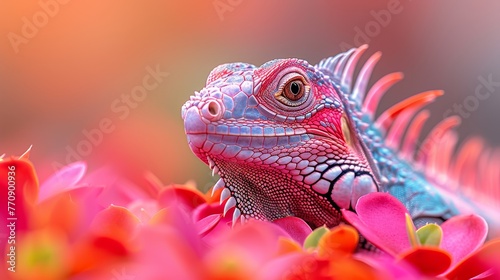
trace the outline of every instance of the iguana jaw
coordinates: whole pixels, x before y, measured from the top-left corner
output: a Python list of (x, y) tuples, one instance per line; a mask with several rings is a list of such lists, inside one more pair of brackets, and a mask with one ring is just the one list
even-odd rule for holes
[(258, 166), (225, 161), (207, 156), (207, 160), (210, 168), (221, 177), (214, 187), (214, 192), (222, 188), (220, 204), (225, 203), (224, 214), (229, 213), (233, 207), (233, 224), (239, 220), (244, 221), (248, 219), (255, 219), (271, 221), (290, 216), (294, 216), (302, 219), (314, 228), (324, 225), (333, 226), (341, 222), (341, 217), (339, 208), (335, 206), (326, 198), (317, 194), (314, 190), (286, 176), (277, 169), (269, 168), (263, 168)]

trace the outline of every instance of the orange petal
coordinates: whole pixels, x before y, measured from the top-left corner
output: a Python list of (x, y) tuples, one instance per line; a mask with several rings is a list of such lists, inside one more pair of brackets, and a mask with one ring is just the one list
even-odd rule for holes
[(138, 218), (132, 214), (129, 210), (123, 207), (113, 205), (97, 214), (92, 223), (91, 227), (91, 231), (94, 235), (98, 236), (109, 237), (118, 240), (126, 242), (130, 240), (132, 236), (135, 231), (136, 227), (140, 222)]
[(167, 225), (171, 223), (170, 219), (170, 215), (167, 209), (165, 208), (163, 208), (153, 215), (149, 221), (149, 224), (154, 225), (167, 224)]
[(345, 258), (343, 259), (335, 260), (331, 260), (330, 262), (329, 279), (356, 279), (360, 280), (367, 279), (365, 280), (376, 279), (382, 279), (386, 278), (382, 273), (374, 268), (363, 262), (355, 259), (349, 258)]
[(278, 251), (277, 256), (285, 255), (291, 253), (300, 252), (302, 251), (302, 247), (295, 241), (291, 239), (283, 237), (279, 237), (278, 242)]
[(422, 273), (422, 274), (430, 276), (435, 276), (445, 272), (449, 268), (451, 264), (451, 255), (447, 252), (436, 247), (416, 247), (401, 254), (399, 261), (404, 261), (412, 265)]
[(128, 209), (117, 206), (111, 206), (96, 215), (90, 227), (90, 234), (78, 241), (73, 250), (75, 256), (78, 256), (75, 261), (72, 267), (72, 273), (77, 273), (88, 270), (93, 270), (107, 268), (112, 264), (119, 262), (125, 261), (135, 246), (131, 241), (136, 231), (137, 225), (141, 222)]
[(320, 257), (331, 258), (336, 258), (351, 255), (358, 246), (359, 237), (357, 231), (353, 227), (346, 225), (339, 225), (323, 235), (318, 244), (318, 252)]
[(213, 187), (212, 186), (205, 194), (205, 198), (207, 202), (208, 203), (212, 203), (221, 201), (220, 200), (220, 196), (223, 189), (222, 188), (215, 191), (212, 196), (212, 191)]
[(53, 228), (57, 228), (65, 232), (69, 236), (78, 235), (80, 234), (78, 225), (80, 225), (82, 212), (82, 205), (76, 204), (69, 193), (62, 193), (43, 202), (36, 207), (36, 211), (33, 211), (32, 216), (33, 225), (39, 228), (49, 227)]

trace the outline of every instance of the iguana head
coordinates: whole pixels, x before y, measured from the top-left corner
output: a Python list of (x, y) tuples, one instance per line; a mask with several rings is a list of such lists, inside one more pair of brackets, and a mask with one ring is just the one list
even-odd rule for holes
[(218, 66), (209, 75), (205, 87), (190, 98), (183, 106), (182, 113), (189, 145), (193, 152), (221, 177), (215, 188), (223, 188), (220, 201), (227, 200), (225, 212), (234, 207), (233, 223), (240, 217), (273, 220), (288, 216), (295, 216), (301, 218), (314, 227), (325, 225), (334, 226), (342, 220), (339, 209), (353, 209), (359, 197), (367, 193), (378, 191), (377, 180), (370, 154), (358, 136), (357, 126), (349, 109), (349, 101), (342, 92), (340, 82), (333, 78), (333, 57), (314, 66), (301, 59), (282, 59), (270, 61), (259, 67), (244, 63), (232, 63)]

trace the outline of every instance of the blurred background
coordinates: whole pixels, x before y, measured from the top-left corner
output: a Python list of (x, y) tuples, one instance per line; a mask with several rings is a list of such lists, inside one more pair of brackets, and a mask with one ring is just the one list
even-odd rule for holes
[(111, 164), (135, 182), (140, 182), (145, 171), (151, 171), (165, 183), (182, 183), (194, 179), (200, 188), (208, 188), (215, 182), (208, 169), (189, 151), (180, 114), (180, 108), (193, 92), (202, 88), (209, 73), (215, 66), (228, 62), (242, 61), (258, 65), (275, 58), (296, 57), (305, 59), (314, 64), (349, 47), (369, 42), (370, 48), (364, 58), (379, 50), (383, 52), (383, 57), (374, 72), (372, 82), (390, 72), (399, 71), (405, 72), (405, 80), (392, 88), (382, 101), (381, 110), (412, 94), (431, 89), (444, 89), (446, 94), (430, 107), (434, 115), (424, 129), (428, 132), (447, 110), (454, 110), (454, 105), (466, 107), (459, 133), (462, 140), (469, 135), (482, 135), (490, 145), (499, 146), (500, 134), (497, 130), (500, 104), (500, 86), (490, 86), (491, 95), (481, 101), (474, 94), (480, 76), (500, 83), (500, 1), (409, 1), (405, 0), (363, 1), (267, 1), (230, 0), (186, 1), (124, 1), (82, 0), (0, 1), (0, 154), (19, 155), (33, 144), (31, 157), (42, 181), (60, 167), (76, 160), (87, 160), (90, 170)]

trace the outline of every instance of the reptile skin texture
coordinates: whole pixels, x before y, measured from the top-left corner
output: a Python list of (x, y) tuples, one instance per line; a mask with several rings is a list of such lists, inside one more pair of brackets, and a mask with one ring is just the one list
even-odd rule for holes
[[(477, 212), (476, 207), (453, 197), (432, 178), (426, 175), (425, 160), (431, 154), (422, 152), (415, 156), (415, 139), (424, 118), (423, 112), (417, 115), (408, 129), (407, 137), (400, 147), (401, 132), (423, 105), (440, 95), (440, 91), (425, 92), (408, 99), (383, 113), (375, 120), (374, 115), (379, 99), (391, 86), (403, 77), (400, 73), (392, 73), (382, 78), (367, 90), (372, 70), (380, 57), (380, 53), (373, 54), (364, 64), (354, 82), (354, 70), (363, 52), (367, 49), (366, 45), (323, 60), (315, 66), (296, 58), (272, 60), (259, 67), (245, 63), (224, 64), (217, 67), (209, 74), (204, 88), (194, 94), (182, 107), (182, 116), (189, 145), (194, 154), (208, 165), (220, 178), (214, 187), (214, 191), (222, 189), (221, 203), (225, 203), (224, 214), (232, 209), (233, 223), (250, 219), (273, 220), (288, 216), (300, 217), (314, 228), (323, 225), (334, 226), (343, 221), (339, 209), (354, 210), (359, 197), (370, 192), (388, 192), (400, 200), (408, 209), (417, 226), (430, 222), (441, 222), (463, 211)], [(438, 127), (437, 131), (444, 131), (445, 125), (454, 122), (451, 117)]]

